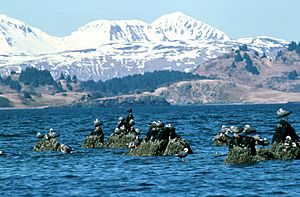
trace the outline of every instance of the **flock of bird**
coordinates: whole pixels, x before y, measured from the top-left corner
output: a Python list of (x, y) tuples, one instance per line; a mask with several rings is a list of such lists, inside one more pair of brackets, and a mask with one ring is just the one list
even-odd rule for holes
[[(230, 136), (227, 134), (231, 134), (235, 137), (237, 137), (239, 135), (250, 135), (256, 133), (257, 130), (249, 125), (247, 124), (243, 127), (233, 126), (227, 127), (224, 125), (223, 124), (219, 132), (213, 139), (213, 141), (220, 139), (222, 137), (226, 137)], [(256, 141), (259, 145), (265, 146), (269, 145), (269, 140), (268, 142), (267, 138), (262, 138), (257, 134), (253, 136), (252, 136)], [(279, 108), (276, 113), (277, 113), (278, 117), (283, 119), (284, 118), (288, 116), (293, 113), (290, 111), (282, 109), (284, 108)]]
[[(61, 135), (55, 131), (53, 130), (55, 129), (51, 128), (50, 129), (48, 134), (43, 134), (40, 132), (38, 132), (36, 136), (38, 139), (42, 139), (45, 138), (46, 140), (55, 139), (59, 137)], [(72, 153), (73, 149), (68, 145), (64, 144), (60, 144), (60, 151), (64, 153)]]
[[(256, 132), (256, 129), (247, 124), (243, 127), (231, 126), (229, 128), (224, 125), (222, 125), (221, 129), (219, 133), (219, 134), (226, 135), (229, 133), (233, 133), (235, 135), (242, 133), (247, 134), (251, 134)], [(40, 132), (37, 133), (36, 137), (40, 139), (46, 138), (44, 139), (48, 140), (57, 138), (61, 135), (55, 131), (51, 128), (47, 134), (43, 134)], [(292, 112), (281, 108), (277, 109), (277, 114), (280, 118), (284, 118), (292, 114)], [(184, 148), (184, 149), (180, 151), (175, 155), (177, 156), (182, 160), (180, 161), (184, 161), (188, 154), (188, 148)], [(73, 149), (69, 146), (64, 144), (60, 144), (60, 151), (64, 153), (72, 153)], [(255, 135), (254, 138), (261, 141), (266, 140), (266, 138), (262, 139), (259, 135)], [(136, 147), (136, 144), (129, 144), (133, 147)], [(0, 151), (0, 155), (3, 155), (3, 151), (1, 149)], [(99, 121), (97, 118), (95, 121), (97, 124)]]
[[(247, 124), (243, 127), (231, 126), (228, 128), (224, 125), (223, 124), (219, 133), (224, 134), (233, 133), (234, 135), (239, 134), (251, 134), (256, 133), (256, 129)], [(61, 135), (59, 134), (51, 128), (48, 134), (37, 133), (37, 138), (41, 139), (44, 138), (47, 140), (54, 139), (55, 137), (55, 139)], [(279, 108), (277, 111), (277, 115), (281, 118), (283, 118), (288, 116), (293, 112)], [(180, 151), (175, 155), (177, 156), (182, 160), (180, 161), (184, 161), (188, 154), (188, 148), (184, 148), (184, 149)], [(66, 153), (71, 153), (73, 150), (70, 146), (62, 144), (60, 146), (60, 151)], [(262, 138), (258, 135), (254, 135), (256, 136), (253, 136), (255, 140), (263, 142), (266, 142), (265, 144), (269, 144), (267, 142), (268, 142), (266, 138)], [(136, 146), (136, 142), (133, 142), (128, 144), (129, 148), (137, 147)], [(97, 118), (94, 123), (96, 123), (100, 122)], [(137, 135), (137, 140), (135, 140), (140, 142)], [(0, 154), (2, 153), (1, 151)]]

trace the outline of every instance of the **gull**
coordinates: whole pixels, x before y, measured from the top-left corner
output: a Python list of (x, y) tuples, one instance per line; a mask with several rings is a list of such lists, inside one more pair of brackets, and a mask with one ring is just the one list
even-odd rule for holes
[(180, 158), (181, 158), (182, 163), (185, 159), (185, 158), (188, 154), (188, 148), (185, 148), (176, 155)]
[(277, 111), (277, 115), (282, 118), (283, 118), (290, 115), (292, 112), (290, 111), (285, 110), (281, 108), (280, 107)]

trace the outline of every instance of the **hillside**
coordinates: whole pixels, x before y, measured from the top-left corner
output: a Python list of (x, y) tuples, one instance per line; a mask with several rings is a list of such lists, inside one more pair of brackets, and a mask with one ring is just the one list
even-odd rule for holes
[(217, 79), (253, 87), (282, 91), (287, 92), (300, 92), (300, 78), (297, 76), (300, 72), (300, 56), (294, 51), (290, 51), (286, 48), (280, 49), (275, 57), (262, 56), (262, 55), (253, 50), (233, 50), (230, 52), (221, 56), (208, 61), (198, 66), (193, 72), (208, 77), (212, 77)]
[[(40, 70), (30, 67), (28, 67), (20, 73), (12, 71), (9, 76), (0, 77), (0, 107), (16, 107), (20, 108), (33, 107), (62, 106), (69, 105), (74, 102), (78, 102), (85, 106), (89, 104), (90, 100), (97, 99), (102, 102), (109, 103), (104, 105), (110, 105), (114, 103), (114, 98), (121, 98), (120, 95), (139, 93), (146, 91), (154, 91), (156, 88), (176, 82), (186, 80), (203, 79), (203, 77), (189, 73), (185, 73), (176, 71), (157, 71), (155, 72), (129, 76), (121, 78), (115, 78), (104, 82), (102, 81), (79, 81), (76, 76), (71, 76), (62, 74), (58, 80), (54, 80), (49, 71), (45, 70)], [(158, 104), (164, 100), (156, 96), (144, 97), (141, 95), (142, 98), (129, 101), (138, 104)], [(104, 98), (105, 102), (97, 98)], [(164, 105), (168, 102), (164, 101)], [(121, 105), (122, 101), (119, 102)]]
[(227, 82), (220, 80), (195, 80), (191, 81), (184, 81), (176, 83), (166, 87), (157, 88), (153, 93), (147, 92), (137, 94), (123, 95), (111, 97), (96, 98), (84, 101), (75, 102), (68, 106), (73, 107), (94, 107), (117, 106), (149, 105), (188, 105), (211, 104), (246, 104), (261, 103), (259, 104), (276, 103), (300, 102), (300, 93), (289, 93), (252, 87), (244, 85), (239, 85), (231, 82)]

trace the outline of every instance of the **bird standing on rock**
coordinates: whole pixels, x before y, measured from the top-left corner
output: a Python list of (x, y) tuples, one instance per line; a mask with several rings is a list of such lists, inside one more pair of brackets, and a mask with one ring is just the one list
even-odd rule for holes
[(240, 127), (235, 126), (231, 126), (230, 128), (230, 132), (235, 133), (241, 133), (244, 129)]
[(281, 118), (283, 118), (290, 115), (292, 112), (287, 110), (285, 110), (281, 108), (280, 107), (277, 111), (277, 115)]
[(45, 137), (45, 135), (40, 132), (38, 132), (36, 136), (37, 138), (41, 139)]
[(250, 124), (249, 126), (248, 124), (244, 126), (243, 132), (247, 134), (255, 133), (256, 131), (256, 129), (251, 127), (250, 128)]

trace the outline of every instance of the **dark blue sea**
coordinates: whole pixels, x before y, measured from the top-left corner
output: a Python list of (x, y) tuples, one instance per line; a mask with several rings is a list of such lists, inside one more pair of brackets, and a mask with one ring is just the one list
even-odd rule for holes
[[(137, 128), (142, 130), (141, 135), (144, 136), (148, 128), (148, 123), (159, 120), (174, 125), (178, 134), (189, 142), (195, 154), (188, 155), (185, 162), (174, 156), (154, 157), (144, 157), (124, 156), (123, 153), (127, 150), (105, 149), (82, 149), (80, 145), (93, 128), (93, 122), (96, 117), (104, 122), (103, 128), (106, 140), (116, 126), (118, 116), (127, 114), (127, 108), (60, 109), (44, 109), (4, 110), (0, 111), (0, 149), (4, 151), (5, 155), (0, 157), (0, 196), (300, 196), (300, 160), (282, 161), (277, 160), (261, 162), (253, 165), (243, 166), (224, 165), (225, 156), (217, 156), (227, 154), (227, 147), (214, 146), (212, 139), (222, 125), (231, 125), (242, 126), (249, 124), (259, 130), (261, 136), (271, 139), (278, 121), (276, 110), (280, 107), (293, 111), (288, 120), (300, 135), (300, 104), (286, 104), (284, 105), (221, 105), (150, 107), (133, 107), (133, 112)], [(65, 154), (58, 152), (36, 152), (32, 150), (36, 140), (35, 136), (37, 131), (48, 132), (51, 127), (61, 134), (58, 141), (72, 146), (75, 150), (73, 154)]]

